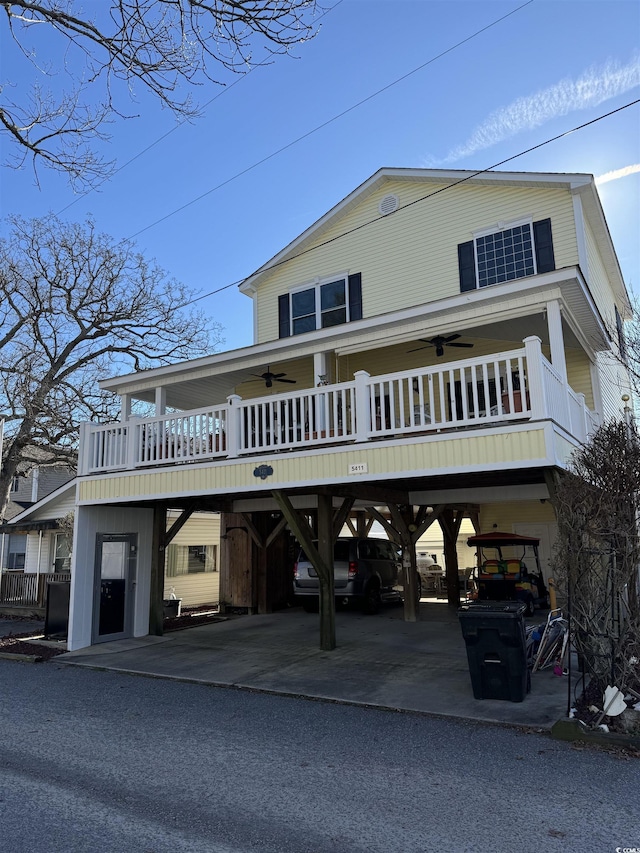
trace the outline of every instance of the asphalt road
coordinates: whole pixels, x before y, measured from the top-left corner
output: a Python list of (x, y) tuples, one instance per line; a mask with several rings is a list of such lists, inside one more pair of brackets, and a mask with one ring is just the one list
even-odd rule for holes
[(480, 851), (484, 853), (613, 852), (618, 848), (640, 847), (640, 761), (591, 750), (580, 750), (538, 734), (396, 713), (66, 667), (54, 662), (34, 665), (0, 660), (0, 850), (4, 853), (226, 853), (395, 853)]

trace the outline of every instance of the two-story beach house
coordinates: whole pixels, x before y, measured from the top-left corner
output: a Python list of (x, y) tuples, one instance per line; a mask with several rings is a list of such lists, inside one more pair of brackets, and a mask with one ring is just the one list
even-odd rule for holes
[[(223, 512), (221, 601), (268, 610), (290, 591), (293, 539), (305, 518), (325, 518), (329, 505), (333, 534), (358, 507), (387, 507), (388, 518), (416, 538), (436, 511), (455, 532), (463, 514), (471, 516), (479, 533), (497, 529), (537, 534), (547, 549), (554, 533), (553, 477), (601, 420), (620, 415), (626, 390), (623, 325), (631, 313), (628, 297), (592, 175), (440, 171), (383, 167), (246, 280), (239, 289), (253, 300), (254, 345), (103, 382), (103, 387), (122, 399), (119, 423), (83, 425), (77, 483), (69, 646), (74, 649), (105, 640), (149, 633), (161, 605), (164, 550), (191, 512), (206, 510)], [(133, 400), (156, 404), (154, 417), (132, 418)], [(182, 511), (167, 530), (167, 508)]]

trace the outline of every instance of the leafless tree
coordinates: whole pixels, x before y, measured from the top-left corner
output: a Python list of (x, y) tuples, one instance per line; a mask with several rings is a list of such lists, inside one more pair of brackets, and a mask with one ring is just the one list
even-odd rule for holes
[(221, 327), (197, 312), (183, 307), (193, 295), (138, 253), (130, 241), (118, 241), (97, 232), (92, 220), (82, 224), (66, 224), (53, 217), (28, 221), (13, 216), (11, 236), (0, 241), (0, 415), (5, 417), (5, 436), (0, 483), (0, 519), (4, 514), (10, 485), (20, 463), (69, 461), (74, 458), (79, 421), (113, 419), (115, 400), (99, 391), (96, 383), (105, 376), (162, 365), (209, 352), (221, 341)]
[[(73, 186), (90, 186), (106, 178), (113, 167), (94, 151), (95, 141), (105, 138), (105, 123), (130, 111), (131, 98), (146, 90), (180, 118), (193, 118), (199, 112), (189, 96), (193, 85), (223, 82), (219, 76), (226, 70), (244, 72), (292, 49), (313, 36), (317, 0), (112, 0), (100, 3), (82, 3), (77, 0), (0, 0), (6, 16), (5, 22), (19, 54), (30, 67), (31, 76), (14, 61), (16, 79), (0, 81), (0, 127), (12, 141), (13, 165), (22, 165), (30, 156), (36, 168), (38, 162), (68, 174)], [(22, 91), (22, 81), (29, 79), (30, 92)]]
[(632, 687), (638, 690), (638, 662), (640, 658), (640, 610), (638, 600), (640, 549), (638, 518), (640, 490), (640, 438), (632, 423), (612, 421), (601, 426), (584, 447), (574, 454), (570, 470), (557, 483), (557, 510), (559, 530), (555, 559), (570, 611), (576, 647), (600, 690), (614, 683), (622, 689)]

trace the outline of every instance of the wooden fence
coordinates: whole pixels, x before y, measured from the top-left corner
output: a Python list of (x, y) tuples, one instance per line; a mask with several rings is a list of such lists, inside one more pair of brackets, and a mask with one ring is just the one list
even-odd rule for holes
[(48, 583), (55, 581), (70, 581), (71, 577), (70, 573), (57, 573), (39, 574), (9, 571), (2, 572), (0, 587), (0, 604), (4, 607), (19, 607), (32, 606), (40, 608), (44, 608), (46, 600), (46, 591)]

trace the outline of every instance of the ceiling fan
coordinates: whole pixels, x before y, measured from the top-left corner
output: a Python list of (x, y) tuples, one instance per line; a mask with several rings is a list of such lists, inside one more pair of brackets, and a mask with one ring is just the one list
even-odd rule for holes
[(419, 339), (427, 346), (414, 349), (407, 352), (414, 352), (428, 347), (429, 346), (435, 347), (437, 357), (441, 357), (444, 353), (444, 347), (447, 346), (462, 348), (471, 348), (475, 345), (473, 343), (457, 342), (457, 339), (462, 336), (459, 334), (455, 333), (448, 336), (436, 336), (430, 339)]
[(284, 378), (287, 373), (274, 373), (270, 371), (270, 368), (268, 364), (266, 371), (261, 374), (251, 374), (251, 375), (264, 380), (267, 388), (271, 388), (274, 381), (277, 382), (292, 384), (296, 384), (296, 380)]

